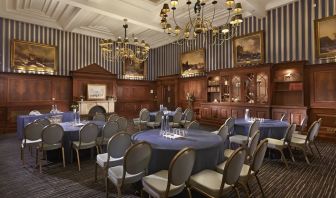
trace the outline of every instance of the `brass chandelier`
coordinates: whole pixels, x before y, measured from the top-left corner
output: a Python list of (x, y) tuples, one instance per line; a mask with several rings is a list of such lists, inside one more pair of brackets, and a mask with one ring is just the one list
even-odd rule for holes
[[(189, 19), (187, 23), (185, 24), (183, 29), (178, 24), (175, 17), (175, 11), (177, 10), (178, 0), (171, 0), (171, 10), (166, 2), (163, 6), (160, 13), (161, 20), (160, 24), (166, 33), (176, 38), (175, 44), (183, 44), (183, 41), (186, 41), (195, 39), (199, 36), (209, 31), (211, 32), (212, 38), (211, 43), (214, 45), (222, 45), (225, 41), (230, 39), (237, 35), (238, 28), (243, 21), (242, 16), (242, 7), (241, 3), (237, 3), (233, 0), (226, 0), (225, 2), (226, 10), (228, 11), (228, 15), (227, 20), (225, 24), (217, 27), (213, 25), (216, 13), (216, 6), (218, 2), (214, 0), (211, 3), (213, 7), (213, 13), (211, 18), (207, 19), (204, 15), (205, 6), (207, 5), (206, 0), (197, 0), (194, 5), (194, 12), (196, 16), (193, 18), (191, 14), (191, 0), (187, 1)], [(173, 28), (171, 23), (168, 22), (168, 15), (172, 9), (172, 17), (174, 28)]]
[(123, 25), (124, 31), (124, 38), (120, 37), (115, 41), (111, 39), (102, 39), (100, 42), (100, 48), (104, 59), (106, 60), (113, 61), (120, 60), (124, 63), (127, 59), (128, 60), (135, 63), (141, 63), (147, 60), (149, 53), (150, 47), (148, 43), (146, 43), (143, 39), (140, 43), (137, 38), (132, 35), (132, 42), (127, 36), (127, 27), (128, 29), (127, 19), (124, 19), (125, 24)]

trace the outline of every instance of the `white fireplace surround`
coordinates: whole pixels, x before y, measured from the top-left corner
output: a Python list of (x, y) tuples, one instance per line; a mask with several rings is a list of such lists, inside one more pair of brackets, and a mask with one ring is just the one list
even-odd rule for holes
[(86, 101), (78, 101), (79, 107), (80, 115), (85, 115), (89, 114), (90, 109), (96, 106), (99, 106), (105, 109), (106, 113), (113, 113), (115, 109), (115, 102), (112, 98), (111, 100), (104, 100)]

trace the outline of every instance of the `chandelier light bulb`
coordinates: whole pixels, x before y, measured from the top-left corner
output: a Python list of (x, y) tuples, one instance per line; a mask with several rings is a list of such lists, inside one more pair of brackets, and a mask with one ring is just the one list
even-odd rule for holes
[(165, 14), (166, 12), (166, 14), (170, 12), (169, 5), (166, 3), (164, 4), (162, 9)]
[(232, 9), (233, 6), (235, 2), (233, 1), (235, 0), (226, 0), (226, 3), (225, 1), (226, 6), (230, 9)]
[(236, 3), (234, 10), (234, 11), (236, 14), (241, 12), (242, 11), (242, 7), (241, 3)]
[(178, 0), (171, 0), (171, 4), (173, 10), (174, 7), (175, 9), (178, 4)]

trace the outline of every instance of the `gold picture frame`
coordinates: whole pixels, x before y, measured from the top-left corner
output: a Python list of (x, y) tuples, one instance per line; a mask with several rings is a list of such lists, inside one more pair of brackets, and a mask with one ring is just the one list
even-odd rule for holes
[(315, 41), (315, 53), (317, 58), (322, 58), (335, 57), (336, 55), (336, 15), (335, 15), (333, 16), (332, 16), (320, 19), (314, 20)]
[(246, 65), (250, 65), (261, 64), (265, 62), (265, 58), (264, 39), (264, 31), (260, 31), (256, 32), (241, 36), (233, 38), (233, 48), (234, 67), (238, 67)]
[(106, 100), (106, 94), (107, 88), (106, 84), (87, 84), (87, 100)]
[(31, 72), (44, 73), (54, 73), (58, 68), (58, 59), (57, 46), (50, 45), (13, 39), (11, 43), (11, 68), (14, 70)]
[(123, 64), (123, 72), (124, 78), (129, 79), (145, 79), (147, 75), (147, 61), (145, 61), (141, 63), (135, 63), (135, 62), (128, 59), (126, 59)]
[(205, 69), (206, 65), (205, 60), (205, 49), (203, 48), (200, 49), (186, 52), (181, 54), (180, 62), (180, 66), (181, 76), (195, 76), (200, 75), (205, 73)]

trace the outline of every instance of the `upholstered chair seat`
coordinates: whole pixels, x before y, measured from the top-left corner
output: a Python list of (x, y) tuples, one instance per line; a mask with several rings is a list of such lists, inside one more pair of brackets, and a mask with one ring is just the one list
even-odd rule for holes
[(85, 149), (92, 148), (96, 146), (96, 141), (88, 142), (82, 142), (81, 145), (79, 141), (73, 141), (73, 148), (76, 149)]
[[(106, 167), (108, 159), (108, 153), (104, 153), (102, 154), (98, 154), (96, 157), (96, 163), (101, 167)], [(110, 156), (109, 163), (109, 165), (110, 167), (115, 166), (121, 165), (123, 161), (123, 156), (118, 158), (114, 158)]]
[[(123, 176), (123, 166), (121, 165), (119, 166), (112, 167), (108, 169), (108, 177), (113, 184), (118, 186), (122, 184)], [(124, 184), (133, 183), (134, 183), (142, 179), (145, 175), (145, 171), (140, 172), (135, 174), (131, 174), (126, 172), (124, 179)]]
[(148, 127), (155, 128), (159, 127), (161, 125), (162, 117), (164, 116), (163, 112), (159, 111), (160, 112), (157, 112), (155, 116), (155, 120), (154, 121), (150, 121), (146, 122), (146, 124)]

